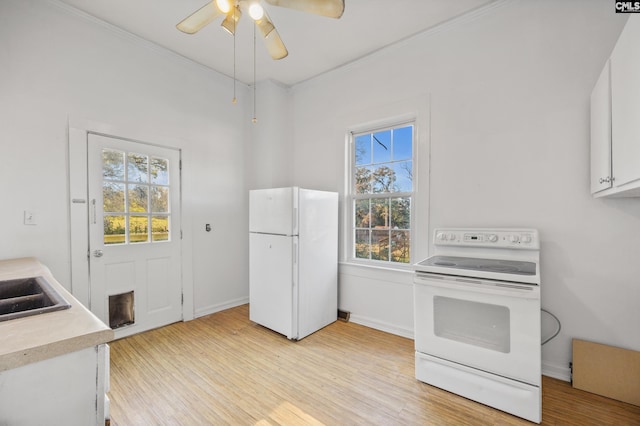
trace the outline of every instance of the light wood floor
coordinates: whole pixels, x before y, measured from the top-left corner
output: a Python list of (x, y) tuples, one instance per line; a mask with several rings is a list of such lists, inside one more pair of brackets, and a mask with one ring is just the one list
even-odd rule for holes
[[(188, 322), (175, 324), (116, 341), (111, 344), (111, 424), (119, 426), (138, 425), (483, 425), (531, 425), (531, 423), (420, 382), (414, 378), (413, 341), (351, 323), (337, 322), (298, 342), (291, 342), (284, 337), (249, 321), (248, 304)], [(640, 408), (574, 389), (568, 383), (545, 377), (543, 381), (543, 425), (640, 425)]]

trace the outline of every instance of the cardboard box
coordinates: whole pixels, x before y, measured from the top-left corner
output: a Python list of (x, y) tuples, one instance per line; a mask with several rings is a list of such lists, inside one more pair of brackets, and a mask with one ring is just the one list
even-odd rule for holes
[(635, 405), (640, 406), (640, 352), (615, 347), (581, 340), (573, 339), (573, 353), (572, 374), (573, 387), (579, 389)]

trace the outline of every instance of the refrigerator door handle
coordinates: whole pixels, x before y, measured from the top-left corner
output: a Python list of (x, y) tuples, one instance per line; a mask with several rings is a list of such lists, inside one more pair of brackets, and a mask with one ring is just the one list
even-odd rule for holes
[(295, 207), (293, 209), (293, 221), (292, 226), (293, 224), (293, 231), (292, 229), (293, 235), (297, 235), (298, 233), (298, 224), (297, 226), (298, 218), (298, 209), (299, 208)]
[(296, 264), (297, 264), (297, 255), (298, 257), (297, 243), (294, 242), (293, 245), (293, 263)]

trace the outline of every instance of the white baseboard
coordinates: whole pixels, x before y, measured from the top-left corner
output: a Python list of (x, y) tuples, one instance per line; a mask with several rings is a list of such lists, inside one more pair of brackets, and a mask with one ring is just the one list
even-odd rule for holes
[(413, 329), (404, 328), (399, 326), (374, 319), (362, 316), (355, 314), (351, 314), (349, 321), (352, 322), (392, 334), (411, 339), (414, 339), (414, 333)]
[(218, 304), (196, 309), (195, 314), (195, 318), (197, 318), (218, 312), (235, 307), (249, 303), (249, 298), (247, 297), (237, 299)]
[(569, 382), (571, 381), (571, 373), (569, 367), (563, 367), (543, 362), (542, 363), (542, 374), (546, 376)]

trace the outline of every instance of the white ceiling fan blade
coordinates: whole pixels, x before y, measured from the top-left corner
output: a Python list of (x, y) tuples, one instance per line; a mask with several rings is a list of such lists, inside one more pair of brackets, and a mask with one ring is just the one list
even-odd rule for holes
[(319, 15), (339, 19), (344, 12), (345, 4), (344, 0), (266, 0), (266, 2), (275, 6), (279, 6), (299, 10), (305, 12)]
[(210, 2), (180, 22), (176, 26), (179, 30), (188, 34), (194, 34), (212, 21), (218, 16), (222, 14), (216, 5), (215, 0)]

